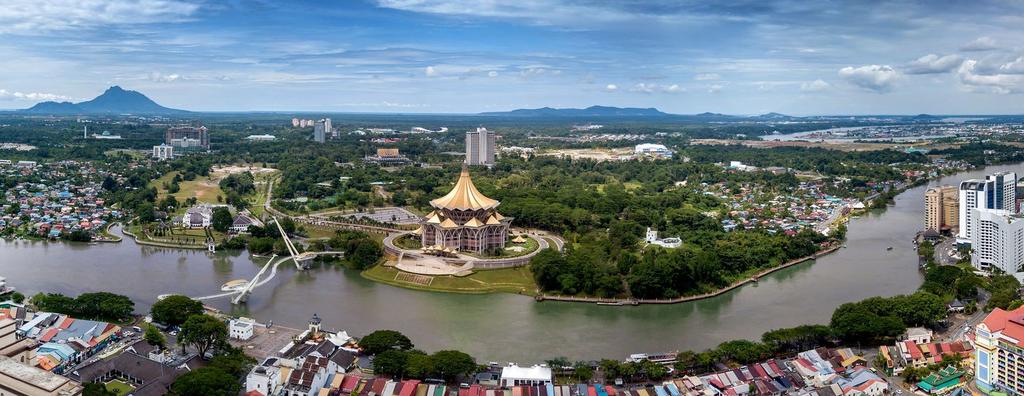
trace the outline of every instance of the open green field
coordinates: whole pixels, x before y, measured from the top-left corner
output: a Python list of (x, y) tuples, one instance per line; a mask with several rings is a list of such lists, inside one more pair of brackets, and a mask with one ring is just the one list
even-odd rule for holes
[[(172, 194), (178, 202), (182, 202), (191, 197), (195, 197), (199, 203), (218, 203), (217, 196), (223, 196), (223, 192), (219, 186), (219, 180), (215, 178), (199, 176), (190, 181), (182, 181), (179, 183), (180, 189), (177, 193)], [(178, 172), (170, 172), (151, 182), (151, 186), (155, 187), (158, 192), (158, 201), (169, 195), (167, 191), (164, 187), (164, 183), (169, 184)]]
[(363, 277), (379, 282), (405, 288), (428, 291), (479, 294), (499, 292), (532, 295), (536, 293), (536, 286), (531, 273), (527, 267), (477, 271), (466, 277), (442, 276), (416, 276), (416, 281), (400, 275), (404, 273), (394, 268), (381, 265), (377, 265), (361, 273)]
[(246, 199), (249, 203), (249, 209), (252, 214), (258, 218), (261, 217), (265, 209), (264, 206), (268, 197), (267, 192), (270, 182), (276, 180), (278, 176), (278, 171), (271, 174), (257, 174), (253, 176), (256, 184), (256, 193), (246, 197)]

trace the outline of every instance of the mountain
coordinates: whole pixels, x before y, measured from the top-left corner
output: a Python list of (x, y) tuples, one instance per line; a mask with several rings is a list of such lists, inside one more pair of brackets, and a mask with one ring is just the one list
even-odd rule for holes
[(654, 108), (624, 108), (604, 106), (592, 106), (584, 109), (572, 108), (563, 108), (559, 109), (547, 107), (532, 109), (520, 109), (503, 112), (488, 112), (480, 113), (478, 115), (487, 116), (530, 117), (654, 117), (669, 116), (670, 114), (662, 112)]
[(150, 114), (166, 115), (187, 113), (187, 111), (163, 107), (139, 92), (131, 90), (125, 90), (118, 86), (112, 86), (102, 94), (91, 100), (77, 103), (48, 101), (39, 103), (28, 109), (22, 110), (25, 112), (41, 114)]

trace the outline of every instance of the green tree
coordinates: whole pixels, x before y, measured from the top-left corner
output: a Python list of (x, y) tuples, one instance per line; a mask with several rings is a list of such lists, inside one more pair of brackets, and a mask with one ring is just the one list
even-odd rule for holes
[(91, 382), (83, 384), (83, 396), (122, 396), (108, 390), (104, 384), (100, 383)]
[(206, 353), (210, 351), (215, 347), (225, 343), (228, 335), (227, 325), (221, 320), (215, 317), (208, 315), (193, 315), (181, 326), (181, 330), (178, 336), (179, 343), (191, 345), (197, 349), (201, 358), (206, 359)]
[(377, 330), (365, 336), (359, 340), (359, 345), (363, 352), (368, 354), (375, 355), (390, 350), (395, 350), (406, 351), (411, 350), (414, 346), (410, 339), (398, 331), (390, 330)]
[(473, 358), (464, 352), (452, 350), (442, 350), (431, 355), (431, 359), (434, 367), (434, 373), (447, 381), (453, 381), (459, 377), (475, 374), (478, 368)]
[(424, 352), (417, 350), (410, 350), (407, 355), (407, 363), (405, 371), (407, 376), (414, 378), (423, 379), (433, 375), (435, 371), (434, 362), (432, 358)]
[(405, 376), (409, 358), (408, 352), (397, 350), (387, 350), (375, 355), (373, 362), (373, 369), (375, 374), (386, 375), (399, 378)]
[(242, 349), (232, 347), (229, 345), (224, 345), (221, 352), (214, 356), (209, 363), (209, 367), (217, 368), (237, 378), (239, 378), (247, 374), (256, 362), (255, 359), (246, 355)]
[(573, 378), (580, 382), (584, 383), (589, 381), (593, 376), (593, 368), (585, 362), (580, 361), (573, 364)]
[(202, 314), (204, 310), (202, 303), (182, 295), (171, 295), (155, 303), (151, 309), (151, 314), (154, 321), (169, 326), (179, 326), (185, 322), (190, 316)]
[(155, 326), (147, 325), (144, 334), (144, 339), (148, 344), (156, 347), (162, 350), (166, 345), (166, 338)]
[(165, 210), (176, 208), (180, 205), (173, 195), (167, 195), (161, 202), (159, 206), (160, 209)]
[(230, 228), (232, 224), (233, 220), (232, 216), (229, 210), (225, 207), (218, 207), (214, 209), (211, 223), (214, 230), (221, 232), (227, 232)]
[(204, 367), (189, 372), (176, 379), (174, 383), (171, 385), (170, 394), (174, 396), (237, 396), (242, 390), (242, 386), (238, 379), (220, 369), (211, 367)]

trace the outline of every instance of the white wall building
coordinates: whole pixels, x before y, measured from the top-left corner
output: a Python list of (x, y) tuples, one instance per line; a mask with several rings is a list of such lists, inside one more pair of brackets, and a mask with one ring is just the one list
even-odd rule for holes
[(252, 369), (246, 377), (245, 388), (245, 392), (257, 391), (264, 395), (278, 394), (283, 386), (283, 380), (280, 374), (280, 367), (278, 364), (278, 358), (274, 357), (268, 357), (264, 362)]
[(1007, 210), (973, 208), (971, 218), (972, 222), (969, 227), (972, 231), (970, 240), (972, 249), (971, 260), (972, 266), (978, 269), (988, 271), (995, 269), (1020, 277), (1021, 273), (1024, 269), (1024, 218)]
[(250, 135), (246, 137), (246, 140), (253, 141), (272, 141), (276, 140), (276, 136), (268, 134), (261, 134), (259, 135)]
[(551, 368), (537, 365), (527, 368), (520, 367), (514, 364), (502, 368), (500, 384), (504, 387), (510, 387), (520, 385), (528, 386), (539, 385), (546, 385), (552, 383), (552, 372)]
[(495, 163), (495, 136), (493, 132), (481, 127), (473, 131), (467, 131), (465, 140), (466, 160), (466, 165), (482, 165), (493, 166)]
[(680, 247), (682, 242), (680, 238), (676, 237), (664, 238), (658, 238), (658, 232), (648, 227), (646, 232), (645, 241), (647, 244), (651, 244), (659, 246), (666, 248), (672, 249)]
[(212, 208), (208, 205), (197, 205), (188, 209), (182, 218), (182, 228), (204, 228), (212, 225)]
[(255, 321), (252, 319), (241, 317), (243, 318), (233, 319), (229, 321), (229, 338), (241, 340), (248, 340), (252, 338), (254, 333)]
[(656, 158), (664, 158), (669, 159), (673, 157), (673, 152), (664, 145), (658, 144), (645, 143), (636, 145), (634, 149), (634, 154), (638, 157), (646, 156)]
[(959, 218), (960, 230), (957, 235), (957, 243), (969, 243), (973, 236), (974, 231), (972, 218), (974, 214), (973, 208), (1006, 210), (1011, 213), (1016, 213), (1016, 187), (1017, 177), (1014, 172), (999, 172), (988, 176), (984, 180), (974, 179), (961, 182), (959, 197)]
[(158, 160), (166, 160), (173, 159), (174, 153), (174, 147), (170, 145), (164, 144), (160, 144), (162, 145), (153, 146), (152, 151), (152, 157)]

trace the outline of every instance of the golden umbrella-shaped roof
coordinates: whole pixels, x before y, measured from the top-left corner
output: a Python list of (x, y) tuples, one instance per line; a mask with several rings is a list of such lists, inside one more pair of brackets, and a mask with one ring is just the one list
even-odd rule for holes
[(464, 164), (459, 178), (454, 188), (445, 196), (435, 199), (430, 202), (433, 207), (441, 209), (472, 210), (492, 209), (499, 205), (499, 201), (487, 197), (478, 191), (471, 179), (468, 169)]

